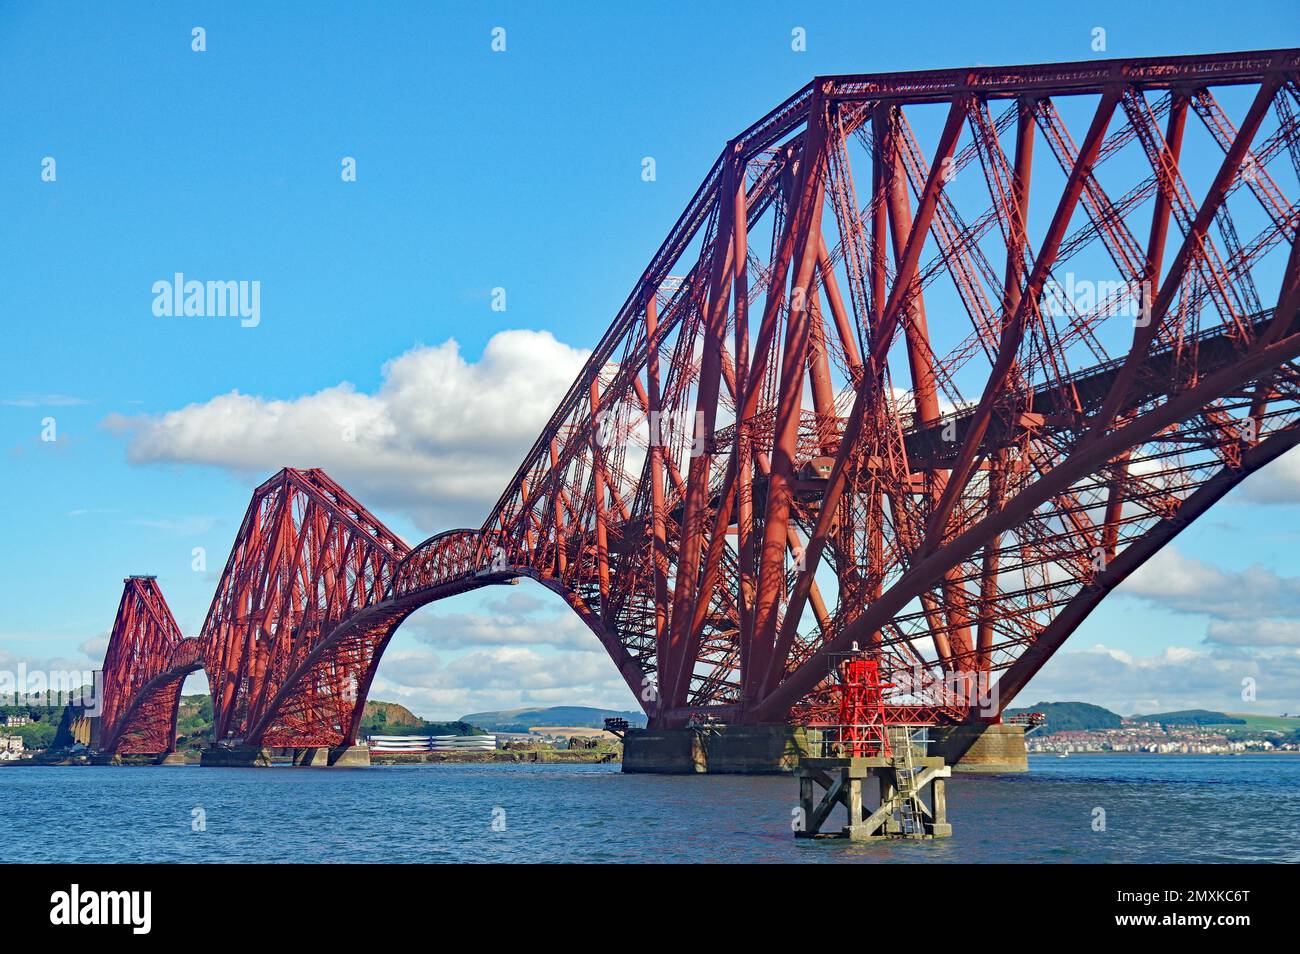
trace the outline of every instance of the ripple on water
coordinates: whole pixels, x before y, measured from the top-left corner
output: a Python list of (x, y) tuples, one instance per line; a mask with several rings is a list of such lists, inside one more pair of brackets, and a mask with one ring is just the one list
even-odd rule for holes
[[(91, 862), (474, 861), (733, 861), (824, 863), (958, 862), (1133, 863), (1137, 862), (1300, 861), (1295, 819), (1300, 816), (1300, 757), (1264, 756), (1236, 759), (1136, 756), (1079, 756), (1066, 760), (1032, 760), (1028, 775), (955, 778), (949, 785), (949, 813), (956, 837), (937, 842), (866, 844), (796, 841), (789, 826), (798, 788), (790, 777), (623, 776), (617, 766), (457, 765), (378, 767), (367, 770), (140, 768), (6, 768), (0, 771), (0, 824), (11, 860)], [(1105, 831), (1093, 830), (1098, 808), (1104, 811)], [(198, 809), (206, 830), (191, 829)]]

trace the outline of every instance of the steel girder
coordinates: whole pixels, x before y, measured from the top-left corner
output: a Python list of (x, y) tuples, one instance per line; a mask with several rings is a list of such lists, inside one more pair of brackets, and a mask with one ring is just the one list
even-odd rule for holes
[(641, 669), (647, 713), (665, 725), (708, 711), (731, 721), (776, 721), (827, 678), (829, 657), (856, 643), (881, 657), (885, 681), (907, 685), (891, 702), (934, 707), (946, 719), (970, 718), (970, 700), (952, 696), (953, 676), (965, 676), (1005, 707), (1039, 652), (1157, 541), (1166, 542), (1200, 489), (1234, 482), (1290, 442), (1296, 399), (1294, 315), (1297, 155), (1297, 50), (1223, 55), (818, 79), (729, 143), (485, 523), (516, 565), (575, 594)]
[(127, 578), (110, 636), (102, 673), (103, 702), (100, 716), (99, 749), (112, 754), (162, 754), (174, 750), (177, 711), (184, 678), (201, 665), (198, 640), (183, 637), (154, 577), (140, 576)]
[(337, 744), (356, 723), (377, 658), (373, 643), (339, 648), (327, 638), (337, 624), (386, 598), (398, 563), (410, 548), (321, 471), (284, 469), (255, 490), (200, 635), (214, 708), (214, 743), (318, 746)]

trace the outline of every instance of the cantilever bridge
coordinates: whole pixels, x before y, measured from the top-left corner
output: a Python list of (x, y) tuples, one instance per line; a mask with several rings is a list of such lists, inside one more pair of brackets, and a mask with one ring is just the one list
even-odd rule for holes
[(106, 659), (101, 748), (122, 753), (170, 751), (183, 676), (202, 666), (211, 685), (217, 745), (338, 746), (354, 741), (363, 700), (391, 634), (417, 608), (458, 593), (527, 576), (554, 591), (586, 622), (656, 726), (675, 726), (704, 715), (732, 724), (779, 723), (828, 680), (829, 661), (854, 646), (879, 661), (893, 706), (917, 706), (944, 723), (981, 717), (945, 689), (954, 675), (973, 677), (1005, 706), (1108, 593), (1240, 481), (1300, 442), (1300, 251), (1300, 49), (1203, 56), (817, 78), (727, 144), (480, 528), (442, 532), (412, 549), (320, 470), (282, 470), (255, 491), (200, 634), (184, 639), (152, 578), (128, 579)]

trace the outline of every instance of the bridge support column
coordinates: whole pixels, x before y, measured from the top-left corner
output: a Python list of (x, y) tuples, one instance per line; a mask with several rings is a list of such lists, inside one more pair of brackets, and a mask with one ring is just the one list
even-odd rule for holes
[(203, 749), (201, 753), (200, 765), (204, 767), (270, 767), (272, 763), (271, 752), (265, 748), (214, 748)]
[(1024, 726), (1004, 724), (969, 724), (953, 726), (932, 727), (929, 731), (929, 754), (943, 758), (957, 774), (997, 774), (1028, 772), (1027, 752), (1024, 739)]
[[(90, 761), (91, 765), (134, 766), (150, 766), (166, 764), (184, 764), (184, 758), (174, 753), (149, 754), (145, 753), (106, 753), (100, 752), (91, 756)], [(167, 761), (173, 757), (180, 761)]]
[(652, 730), (629, 730), (624, 739), (623, 772), (632, 773), (686, 774), (693, 773), (730, 774), (791, 774), (802, 756), (809, 754), (803, 727), (784, 725), (730, 725), (695, 728)]
[[(793, 774), (801, 757), (810, 754), (803, 728), (789, 725), (733, 726), (628, 731), (624, 741), (623, 772), (633, 773), (672, 774)], [(929, 755), (943, 759), (958, 774), (1000, 774), (1028, 772), (1023, 726), (998, 724), (936, 727), (929, 728)]]

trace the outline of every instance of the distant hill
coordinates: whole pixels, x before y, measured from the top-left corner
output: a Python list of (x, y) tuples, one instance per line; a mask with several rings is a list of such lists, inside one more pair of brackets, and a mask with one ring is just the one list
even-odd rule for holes
[(362, 738), (369, 735), (471, 735), (484, 734), (485, 730), (467, 719), (453, 722), (429, 722), (419, 717), (400, 704), (368, 699), (365, 704), (358, 734)]
[(645, 727), (646, 716), (640, 712), (609, 710), (579, 706), (554, 706), (473, 713), (462, 716), (460, 721), (472, 723), (493, 732), (524, 732), (535, 726), (555, 726), (603, 728), (604, 718), (624, 718), (634, 727)]
[(1231, 716), (1222, 712), (1200, 709), (1191, 709), (1144, 715), (1135, 715), (1131, 717), (1132, 721), (1155, 723), (1163, 725), (1246, 725), (1246, 719)]
[(417, 726), (422, 724), (423, 720), (414, 714), (408, 709), (400, 704), (374, 700), (367, 700), (364, 707), (362, 721), (383, 722), (391, 727), (402, 726)]
[[(1245, 723), (1245, 729), (1229, 729), (1230, 732), (1247, 732), (1252, 731), (1264, 734), (1300, 736), (1300, 715), (1289, 715), (1285, 714), (1274, 716), (1235, 712), (1224, 713), (1234, 720), (1238, 720)], [(1234, 721), (1232, 725), (1238, 724)]]
[(1102, 707), (1082, 702), (1041, 702), (1031, 706), (1006, 710), (1003, 715), (1007, 717), (1035, 712), (1042, 712), (1046, 718), (1045, 724), (1038, 730), (1039, 734), (1047, 735), (1065, 731), (1086, 731), (1119, 728), (1122, 721), (1121, 716)]

